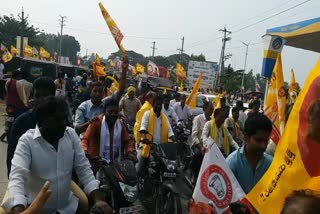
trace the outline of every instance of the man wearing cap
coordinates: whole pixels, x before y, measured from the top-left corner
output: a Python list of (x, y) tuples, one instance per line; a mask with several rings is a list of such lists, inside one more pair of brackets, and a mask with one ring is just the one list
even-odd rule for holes
[(141, 107), (141, 104), (138, 98), (135, 97), (136, 88), (132, 86), (131, 86), (129, 87), (128, 87), (126, 96), (123, 97), (120, 101), (119, 106), (119, 110), (123, 112), (124, 116), (130, 121), (135, 121), (135, 118), (137, 113)]

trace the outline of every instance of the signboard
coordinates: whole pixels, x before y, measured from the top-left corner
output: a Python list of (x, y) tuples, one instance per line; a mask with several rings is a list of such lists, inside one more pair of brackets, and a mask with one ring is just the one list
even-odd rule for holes
[(218, 64), (214, 62), (205, 62), (193, 61), (189, 61), (188, 69), (187, 71), (187, 75), (186, 86), (190, 88), (192, 88), (197, 79), (201, 72), (203, 75), (201, 84), (200, 89), (204, 89), (205, 90), (208, 88), (213, 88), (213, 86), (215, 78), (216, 73), (218, 69)]

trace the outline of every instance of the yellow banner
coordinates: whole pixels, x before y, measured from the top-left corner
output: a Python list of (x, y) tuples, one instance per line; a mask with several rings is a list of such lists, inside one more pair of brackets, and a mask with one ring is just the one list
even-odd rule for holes
[(265, 114), (271, 121), (273, 125), (272, 133), (270, 137), (274, 143), (278, 144), (280, 137), (284, 130), (285, 120), (285, 111), (286, 101), (284, 83), (282, 68), (281, 54), (279, 55), (276, 62), (269, 85), (265, 104), (264, 109)]
[(136, 64), (135, 69), (136, 67), (136, 73), (139, 74), (143, 74), (145, 71), (145, 67), (144, 66), (140, 64)]
[(109, 29), (115, 40), (118, 46), (122, 53), (125, 53), (125, 49), (124, 48), (121, 44), (121, 42), (124, 36), (123, 35), (110, 15), (104, 7), (102, 3), (100, 1), (99, 5), (100, 9), (105, 20), (107, 25), (108, 25)]
[(186, 80), (186, 72), (182, 65), (178, 63), (176, 64), (175, 73), (177, 77), (178, 78), (179, 78), (183, 80)]
[(2, 59), (4, 63), (6, 63), (10, 61), (11, 59), (12, 61), (12, 57), (13, 58), (11, 54), (7, 49), (2, 55)]
[(11, 44), (10, 50), (11, 54), (15, 55), (19, 55), (19, 50), (13, 46)]
[(44, 58), (48, 60), (50, 59), (50, 53), (45, 50), (44, 48), (40, 47), (40, 57)]
[(24, 50), (24, 57), (33, 57), (33, 48), (31, 46), (27, 45), (25, 45)]
[(198, 91), (201, 85), (202, 79), (202, 73), (201, 73), (195, 83), (193, 87), (193, 89), (188, 97), (186, 101), (186, 105), (188, 105), (190, 109), (196, 108), (196, 104)]
[(271, 165), (265, 174), (254, 188), (248, 193), (247, 198), (260, 213), (280, 213), (285, 199), (294, 190), (310, 188), (316, 191), (320, 191), (320, 160), (319, 156), (320, 152), (319, 121), (320, 107), (320, 60), (318, 60), (316, 66), (311, 70), (303, 88), (299, 94), (292, 110), (284, 132), (277, 147), (273, 161)]
[(4, 63), (8, 62), (8, 61), (12, 60), (13, 57), (12, 56), (8, 50), (7, 47), (2, 44), (0, 44), (0, 51), (1, 57)]

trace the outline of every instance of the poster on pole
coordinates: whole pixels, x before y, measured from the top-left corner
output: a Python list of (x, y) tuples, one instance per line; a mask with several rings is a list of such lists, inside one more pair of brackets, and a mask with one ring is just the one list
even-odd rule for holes
[(202, 89), (206, 90), (209, 88), (213, 89), (213, 86), (215, 79), (216, 72), (218, 71), (218, 64), (215, 62), (207, 62), (193, 61), (189, 61), (188, 69), (187, 71), (187, 75), (186, 86), (190, 88), (191, 89), (195, 83), (201, 72), (203, 74), (200, 89)]

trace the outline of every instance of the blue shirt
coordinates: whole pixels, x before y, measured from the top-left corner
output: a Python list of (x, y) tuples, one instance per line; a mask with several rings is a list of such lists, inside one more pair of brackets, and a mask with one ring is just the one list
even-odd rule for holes
[(118, 98), (117, 93), (115, 93), (110, 96), (106, 97), (102, 100), (102, 103), (98, 106), (93, 105), (91, 99), (88, 100), (81, 103), (77, 109), (76, 111), (75, 118), (75, 126), (77, 125), (81, 125), (90, 120), (98, 116), (103, 113), (104, 109), (104, 105), (103, 104), (106, 99), (116, 99)]
[(78, 108), (77, 107), (75, 118), (75, 125), (81, 125), (99, 115), (103, 113), (103, 103), (102, 103), (98, 106), (93, 105), (92, 101), (91, 100), (87, 100), (87, 101), (82, 102)]
[(244, 151), (244, 146), (241, 147), (229, 155), (226, 160), (228, 164), (239, 183), (242, 188), (246, 194), (257, 184), (261, 177), (262, 177), (269, 167), (271, 163), (273, 158), (269, 155), (265, 153), (261, 160), (258, 163), (255, 171), (253, 172), (245, 156)]

